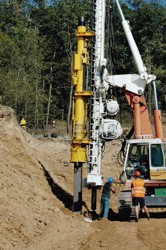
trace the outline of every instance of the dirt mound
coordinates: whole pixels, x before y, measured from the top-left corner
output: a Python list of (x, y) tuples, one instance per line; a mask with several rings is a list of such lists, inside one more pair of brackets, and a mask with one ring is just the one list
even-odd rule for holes
[[(132, 248), (139, 249), (165, 249), (166, 241), (165, 213), (152, 214), (152, 219), (148, 222), (146, 218), (142, 218), (139, 223), (127, 222), (119, 222), (117, 211), (118, 189), (116, 195), (113, 196), (111, 201), (110, 220), (98, 220), (91, 222), (85, 222), (83, 215), (72, 213), (71, 208), (72, 204), (73, 184), (73, 168), (69, 161), (70, 155), (70, 141), (62, 138), (54, 138), (36, 139), (20, 127), (14, 115), (13, 110), (7, 107), (0, 107), (0, 129), (1, 133), (0, 150), (1, 157), (0, 166), (0, 184), (1, 188), (0, 197), (0, 233), (1, 237), (0, 246), (0, 250), (18, 249), (16, 250), (29, 249), (37, 250), (41, 249), (45, 250), (64, 249), (128, 249)], [(107, 145), (103, 161), (104, 169), (104, 176), (113, 176), (115, 179), (120, 170), (117, 166), (116, 156), (120, 146), (120, 142), (116, 141)], [(90, 210), (90, 191), (87, 189), (83, 189), (83, 198)], [(100, 191), (98, 194), (98, 206), (99, 208)], [(84, 168), (84, 175), (86, 175), (86, 168)], [(87, 210), (83, 207), (83, 212)]]
[[(72, 228), (75, 230), (73, 225), (74, 217), (73, 213), (66, 209), (69, 215), (65, 214), (65, 205), (69, 207), (72, 203), (72, 196), (66, 191), (71, 184), (72, 174), (72, 169), (66, 169), (69, 161), (67, 151), (69, 151), (69, 145), (61, 141), (45, 139), (46, 140), (37, 140), (20, 127), (17, 122), (12, 109), (5, 107), (0, 109), (0, 129), (1, 133), (0, 150), (1, 157), (0, 168), (0, 184), (1, 188), (0, 201), (0, 232), (1, 238), (0, 245), (0, 249), (24, 249), (38, 241), (42, 237), (43, 233), (47, 234), (47, 231), (60, 236), (53, 236), (56, 245), (68, 232), (69, 236)], [(66, 174), (69, 173), (68, 184), (66, 184)], [(78, 227), (82, 224), (76, 220), (75, 222)], [(45, 248), (38, 249), (46, 249), (49, 244), (49, 239)], [(62, 194), (66, 199), (60, 199)], [(39, 243), (32, 249), (37, 249)], [(67, 173), (63, 174), (65, 168)], [(54, 229), (52, 232), (52, 225)], [(54, 179), (50, 176), (54, 176)]]

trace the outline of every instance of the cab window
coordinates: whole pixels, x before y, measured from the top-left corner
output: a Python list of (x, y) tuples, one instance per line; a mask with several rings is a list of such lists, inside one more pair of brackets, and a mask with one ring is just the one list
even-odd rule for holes
[(164, 166), (164, 162), (163, 149), (161, 145), (159, 144), (153, 144), (155, 145), (151, 145), (151, 163), (152, 167), (162, 167)]

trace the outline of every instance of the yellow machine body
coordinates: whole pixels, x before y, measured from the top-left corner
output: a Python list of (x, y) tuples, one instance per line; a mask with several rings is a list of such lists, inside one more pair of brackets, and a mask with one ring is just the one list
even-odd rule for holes
[(86, 31), (86, 26), (78, 26), (77, 33), (77, 52), (74, 56), (73, 67), (73, 74), (72, 79), (74, 91), (73, 99), (72, 112), (72, 124), (73, 122), (72, 130), (72, 134), (71, 157), (71, 162), (75, 163), (77, 162), (84, 163), (87, 161), (86, 150), (86, 146), (89, 142), (87, 134), (87, 113), (88, 105), (87, 98), (93, 95), (92, 91), (86, 91), (84, 85), (85, 81), (84, 77), (85, 65), (89, 65), (89, 61), (88, 46), (90, 37), (94, 36), (94, 32), (90, 32)]

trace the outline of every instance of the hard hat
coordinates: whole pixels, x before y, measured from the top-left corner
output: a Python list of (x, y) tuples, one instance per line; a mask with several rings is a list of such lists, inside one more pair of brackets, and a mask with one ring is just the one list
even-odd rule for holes
[(139, 171), (135, 171), (134, 174), (134, 176), (138, 177), (142, 175), (141, 174)]
[(111, 183), (115, 180), (111, 177), (109, 177), (108, 180), (109, 183)]

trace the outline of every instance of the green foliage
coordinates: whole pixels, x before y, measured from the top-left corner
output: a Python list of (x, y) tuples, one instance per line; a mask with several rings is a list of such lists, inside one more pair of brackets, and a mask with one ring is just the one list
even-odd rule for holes
[[(81, 16), (85, 16), (86, 25), (91, 31), (92, 13), (92, 0), (87, 0), (1, 0), (0, 3), (1, 32), (0, 37), (0, 61), (1, 65), (0, 74), (0, 103), (4, 105), (8, 105), (15, 109), (18, 118), (25, 115), (29, 125), (36, 128), (45, 126), (47, 111), (50, 83), (52, 86), (49, 120), (61, 118), (63, 111), (65, 120), (68, 111), (69, 95), (71, 83), (71, 67), (73, 54), (76, 50), (76, 30)], [(166, 99), (166, 69), (165, 65), (166, 53), (166, 8), (159, 4), (160, 1), (129, 0), (131, 1), (123, 1), (122, 6), (126, 19), (130, 20), (131, 29), (145, 64), (150, 71), (157, 76), (158, 82), (157, 86), (160, 99), (160, 105), (165, 111)], [(107, 31), (107, 46), (111, 46), (111, 50), (107, 49), (107, 55), (109, 58), (109, 66), (116, 74), (131, 73), (137, 73), (136, 67), (128, 45), (114, 1), (108, 0), (112, 5), (112, 18), (108, 19), (109, 27)], [(120, 103), (125, 103), (122, 99)], [(110, 23), (113, 20), (112, 26)]]
[[(43, 66), (43, 58), (41, 46), (41, 40), (38, 33), (37, 29), (32, 29), (28, 27), (28, 23), (22, 18), (22, 12), (17, 9), (16, 13), (11, 7), (10, 13), (12, 22), (7, 21), (7, 25), (4, 30), (1, 34), (0, 39), (0, 50), (1, 64), (0, 79), (1, 85), (0, 89), (1, 99), (1, 104), (10, 106), (16, 110), (18, 117), (27, 116), (30, 124), (35, 124), (37, 118), (38, 112), (36, 115), (34, 107), (36, 104), (36, 109), (38, 110), (42, 102), (44, 103), (45, 95), (42, 91), (42, 77), (41, 73)], [(13, 26), (13, 20), (15, 21)]]

